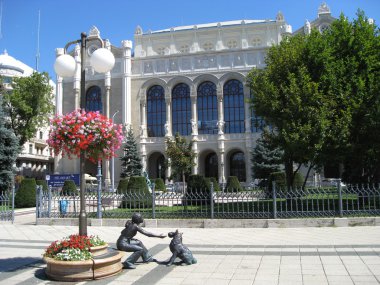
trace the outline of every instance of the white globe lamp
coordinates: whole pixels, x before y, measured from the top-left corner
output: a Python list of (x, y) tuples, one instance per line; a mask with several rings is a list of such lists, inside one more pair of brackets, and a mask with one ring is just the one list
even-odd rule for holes
[(54, 69), (57, 74), (62, 77), (73, 77), (75, 73), (76, 69), (76, 64), (75, 59), (71, 56), (67, 54), (63, 54), (56, 58), (56, 60), (54, 64)]
[(99, 73), (105, 73), (111, 70), (115, 64), (115, 60), (114, 56), (108, 49), (104, 48), (99, 48), (92, 53), (90, 62), (95, 71)]

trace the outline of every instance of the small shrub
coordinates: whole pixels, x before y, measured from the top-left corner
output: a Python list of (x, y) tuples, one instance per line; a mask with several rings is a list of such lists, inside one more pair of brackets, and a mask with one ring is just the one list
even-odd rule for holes
[(64, 183), (61, 194), (67, 196), (71, 196), (78, 195), (78, 193), (76, 185), (74, 181), (72, 180), (66, 180)]
[(36, 207), (36, 180), (33, 178), (26, 178), (21, 181), (21, 182), (20, 186), (15, 196), (15, 204), (16, 208)]
[(155, 191), (159, 191), (166, 192), (166, 188), (164, 182), (162, 178), (157, 178), (157, 180), (156, 178), (154, 182), (155, 184)]
[(127, 191), (128, 184), (129, 178), (121, 178), (119, 181), (119, 183), (117, 189), (117, 193), (120, 194), (125, 194)]
[(213, 183), (213, 191), (216, 192), (220, 192), (221, 188), (220, 190), (220, 186), (215, 177), (208, 177), (206, 178), (205, 178), (207, 183), (210, 185), (209, 188), (210, 186), (210, 190), (211, 188), (211, 183)]
[(240, 183), (237, 177), (235, 176), (229, 176), (227, 180), (226, 189), (227, 192), (238, 192), (243, 191), (243, 188), (242, 188)]
[(182, 202), (184, 206), (189, 205), (199, 205), (206, 204), (206, 205), (210, 203), (210, 198), (211, 193), (210, 189), (210, 185), (202, 175), (190, 175), (188, 179), (187, 189)]
[(122, 206), (128, 208), (147, 208), (152, 207), (152, 196), (149, 190), (145, 177), (141, 176), (133, 176), (129, 178), (126, 192), (123, 201)]
[(43, 192), (45, 192), (45, 194), (48, 190), (48, 185), (46, 181), (47, 180), (36, 180), (36, 185), (40, 186), (41, 184), (42, 188)]
[[(286, 181), (286, 176), (285, 172), (273, 172), (275, 173), (271, 173), (269, 177), (269, 188), (272, 189), (272, 182), (275, 181), (277, 190), (278, 189), (286, 189), (287, 186)], [(297, 188), (301, 188), (303, 184), (304, 180), (304, 177), (298, 171), (295, 175), (293, 185), (293, 187)]]

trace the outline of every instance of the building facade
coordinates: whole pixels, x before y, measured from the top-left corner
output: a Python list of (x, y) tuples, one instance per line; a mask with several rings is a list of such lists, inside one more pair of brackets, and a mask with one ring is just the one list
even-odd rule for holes
[[(49, 127), (47, 126), (38, 129), (34, 137), (28, 141), (23, 145), (21, 154), (18, 157), (16, 162), (17, 174), (26, 177), (33, 177), (39, 179), (45, 179), (45, 175), (54, 171), (54, 159), (53, 154), (46, 141), (48, 137)], [(4, 90), (11, 90), (11, 83), (13, 78), (18, 77), (26, 77), (31, 75), (34, 71), (32, 68), (10, 56), (5, 50), (0, 56), (0, 75), (3, 81)], [(53, 81), (49, 81), (53, 89), (53, 94), (55, 94), (55, 85)]]
[[(139, 144), (144, 168), (148, 173), (150, 178), (163, 178), (167, 180), (171, 173), (171, 169), (165, 169), (165, 138), (174, 136), (176, 132), (194, 142), (193, 149), (196, 154), (192, 173), (216, 178), (221, 183), (225, 183), (228, 176), (237, 176), (241, 182), (250, 183), (252, 179), (251, 166), (251, 152), (261, 132), (262, 122), (254, 113), (247, 102), (254, 95), (246, 85), (246, 76), (252, 68), (264, 68), (266, 52), (273, 45), (279, 44), (284, 37), (292, 34), (292, 27), (286, 23), (283, 15), (280, 11), (273, 20), (244, 20), (175, 27), (163, 30), (146, 32), (138, 25), (135, 31), (133, 53), (131, 41), (123, 41), (120, 47), (113, 46), (108, 40), (104, 44), (114, 54), (116, 61), (114, 68), (106, 74), (97, 74), (89, 65), (87, 60), (98, 46), (89, 45), (86, 56), (86, 95), (86, 109), (101, 112), (115, 121), (133, 129)], [(80, 76), (79, 72), (72, 78), (57, 78), (57, 113), (67, 113), (79, 107), (80, 89)], [(79, 173), (79, 162), (59, 157), (56, 161), (55, 169), (56, 173)], [(106, 183), (110, 181), (110, 161), (103, 161), (102, 165), (103, 173)], [(120, 179), (120, 161), (115, 159), (115, 184)], [(86, 162), (86, 172), (95, 176), (96, 166)], [(80, 65), (80, 49), (78, 45), (71, 53)], [(89, 37), (101, 35), (94, 26), (89, 33)], [(330, 10), (323, 4), (319, 9), (325, 14)], [(319, 21), (316, 25), (329, 25), (330, 21)], [(305, 31), (309, 27), (307, 23), (300, 30)], [(63, 53), (63, 49), (57, 49), (57, 56)], [(120, 149), (119, 156), (123, 155)]]

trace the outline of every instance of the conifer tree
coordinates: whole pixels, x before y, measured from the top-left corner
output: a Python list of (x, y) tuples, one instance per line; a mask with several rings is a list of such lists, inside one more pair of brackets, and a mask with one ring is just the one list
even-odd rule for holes
[(280, 166), (282, 159), (283, 151), (277, 147), (274, 146), (273, 142), (271, 142), (269, 131), (265, 128), (260, 137), (257, 141), (257, 143), (252, 152), (252, 158), (251, 156), (253, 178), (260, 179), (267, 179), (271, 173), (280, 171)]
[[(4, 124), (4, 120), (2, 119), (0, 121), (0, 193), (7, 190), (11, 188), (13, 176), (13, 168), (20, 150), (19, 146), (19, 142), (12, 129), (7, 128)], [(1, 95), (0, 98), (0, 118), (5, 118), (4, 117), (1, 101)]]
[(121, 157), (122, 164), (121, 165), (122, 169), (120, 177), (122, 178), (134, 176), (141, 176), (142, 174), (142, 168), (143, 168), (140, 155), (137, 146), (136, 140), (133, 133), (132, 128), (130, 128), (127, 133), (126, 138), (126, 142), (123, 149), (124, 151), (124, 156)]

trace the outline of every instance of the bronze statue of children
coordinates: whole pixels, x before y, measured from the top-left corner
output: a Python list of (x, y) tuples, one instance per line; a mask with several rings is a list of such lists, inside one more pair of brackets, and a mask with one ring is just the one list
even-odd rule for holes
[(132, 238), (139, 232), (149, 237), (154, 237), (163, 238), (167, 235), (162, 234), (158, 235), (146, 231), (139, 226), (144, 221), (141, 215), (137, 213), (134, 213), (131, 220), (128, 220), (125, 225), (125, 229), (123, 229), (120, 236), (117, 241), (117, 248), (122, 251), (129, 252), (133, 252), (126, 260), (124, 263), (124, 267), (128, 269), (135, 269), (134, 263), (141, 257), (142, 257), (143, 262), (147, 262), (156, 261), (153, 257), (148, 251), (144, 245), (140, 240)]

